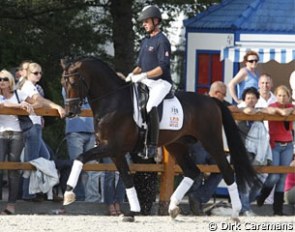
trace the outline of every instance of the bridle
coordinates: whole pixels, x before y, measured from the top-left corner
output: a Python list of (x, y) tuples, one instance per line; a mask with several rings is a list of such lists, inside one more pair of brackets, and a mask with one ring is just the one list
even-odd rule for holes
[[(68, 105), (71, 103), (73, 104), (76, 103), (81, 107), (84, 102), (85, 104), (85, 96), (84, 98), (82, 94), (83, 92), (83, 86), (86, 90), (86, 94), (88, 92), (89, 88), (87, 83), (83, 77), (79, 72), (74, 72), (76, 73), (67, 74), (63, 74), (62, 77), (67, 81), (68, 81), (68, 77), (78, 77), (79, 81), (78, 85), (79, 91), (79, 97), (75, 98), (66, 98), (65, 100), (65, 104)], [(77, 85), (77, 83), (73, 83), (69, 82), (70, 85), (72, 86)]]

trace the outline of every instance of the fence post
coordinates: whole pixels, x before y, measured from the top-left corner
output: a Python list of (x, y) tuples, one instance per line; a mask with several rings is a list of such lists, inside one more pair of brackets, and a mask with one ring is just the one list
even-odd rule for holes
[(174, 188), (175, 165), (175, 161), (169, 154), (167, 150), (163, 146), (162, 150), (163, 154), (163, 159), (164, 171), (161, 175), (160, 186), (159, 207), (158, 214), (161, 215), (168, 215), (168, 207), (171, 194), (172, 195)]

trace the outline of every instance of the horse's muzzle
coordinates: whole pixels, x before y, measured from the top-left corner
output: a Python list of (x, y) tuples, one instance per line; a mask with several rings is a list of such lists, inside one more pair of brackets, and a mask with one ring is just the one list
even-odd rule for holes
[(66, 99), (65, 104), (66, 117), (67, 117), (71, 118), (76, 116), (80, 114), (81, 112), (81, 103), (79, 98), (75, 98), (73, 99)]

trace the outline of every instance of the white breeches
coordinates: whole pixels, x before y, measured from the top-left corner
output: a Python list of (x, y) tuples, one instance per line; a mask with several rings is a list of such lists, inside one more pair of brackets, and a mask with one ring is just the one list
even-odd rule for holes
[(172, 86), (169, 82), (161, 79), (155, 80), (149, 79), (145, 79), (141, 81), (144, 84), (149, 88), (149, 97), (146, 108), (148, 114), (150, 112), (153, 107), (157, 107), (163, 100), (165, 97), (169, 92)]

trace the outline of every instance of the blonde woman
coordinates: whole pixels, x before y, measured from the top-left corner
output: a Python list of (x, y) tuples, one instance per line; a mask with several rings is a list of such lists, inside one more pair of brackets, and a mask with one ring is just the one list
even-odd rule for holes
[[(272, 166), (289, 166), (292, 160), (293, 152), (293, 138), (292, 134), (293, 126), (293, 122), (285, 121), (269, 121), (269, 125), (270, 143), (272, 150)], [(286, 174), (280, 174), (272, 173), (268, 175), (268, 176), (264, 184), (259, 197), (257, 199), (257, 205), (262, 206), (265, 200), (269, 195), (273, 187), (275, 186), (273, 209), (274, 215), (283, 215), (284, 189)], [(276, 88), (274, 93), (276, 97), (277, 101), (269, 105), (269, 110), (270, 108), (272, 112), (285, 116), (287, 116), (294, 113), (294, 106), (290, 103), (291, 97), (291, 92), (286, 86), (282, 85)]]
[[(23, 63), (23, 68), (27, 68), (22, 72), (23, 76), (19, 83), (20, 92), (21, 92), (28, 96), (28, 101), (36, 108), (41, 107), (45, 107), (52, 108), (57, 110), (61, 118), (65, 116), (65, 112), (62, 107), (47, 99), (41, 96), (36, 86), (36, 85), (40, 80), (42, 76), (42, 69), (40, 65), (34, 62), (32, 63)], [(42, 137), (42, 120), (41, 116), (33, 115), (30, 117), (33, 123), (33, 127), (26, 132), (26, 142), (24, 160), (26, 162), (42, 157), (46, 159), (50, 159), (50, 154), (44, 141)], [(43, 198), (39, 198), (38, 195), (33, 194), (29, 194), (29, 177), (24, 178), (23, 185), (23, 194), (21, 199), (29, 201), (39, 201)]]
[[(235, 102), (240, 103), (242, 102), (242, 94), (246, 88), (253, 87), (257, 89), (258, 89), (258, 81), (259, 77), (256, 72), (257, 64), (259, 60), (259, 54), (254, 51), (248, 51), (245, 55), (243, 61), (245, 65), (245, 67), (241, 68), (239, 71), (232, 80), (228, 83), (229, 92), (231, 96)], [(237, 88), (238, 91), (236, 91), (236, 86)]]
[[(2, 162), (6, 160), (13, 162), (20, 162), (20, 158), (24, 145), (24, 138), (19, 123), (18, 116), (14, 115), (0, 115), (0, 161)], [(26, 102), (26, 97), (23, 93), (18, 92), (19, 103), (16, 95), (14, 90), (15, 84), (13, 75), (9, 72), (3, 69), (0, 73), (0, 105), (8, 107), (20, 108), (25, 110), (29, 113), (33, 113), (33, 108), (30, 104)], [(8, 203), (5, 209), (0, 213), (3, 215), (7, 215), (15, 213), (16, 204), (18, 191), (20, 174), (18, 170), (9, 170), (8, 173), (8, 189), (9, 187)], [(2, 176), (2, 170), (1, 173)]]

